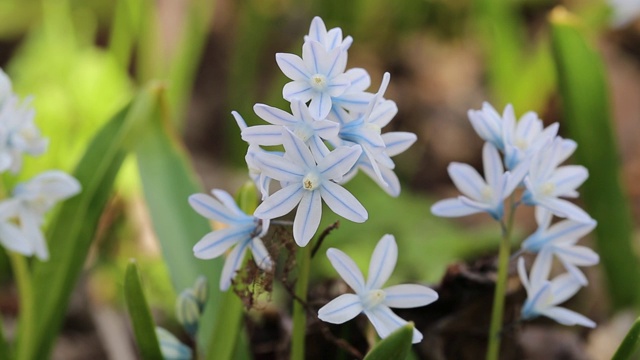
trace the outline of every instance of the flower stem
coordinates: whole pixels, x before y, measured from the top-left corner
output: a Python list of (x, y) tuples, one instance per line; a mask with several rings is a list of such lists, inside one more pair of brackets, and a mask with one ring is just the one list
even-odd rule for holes
[(295, 360), (303, 360), (305, 352), (306, 318), (306, 313), (304, 305), (302, 302), (306, 302), (309, 279), (311, 247), (311, 245), (298, 249), (297, 263), (299, 270), (295, 288), (295, 295), (300, 301), (295, 301), (293, 308), (293, 323), (292, 346), (290, 359)]
[(501, 340), (501, 331), (503, 322), (504, 308), (508, 275), (509, 262), (510, 258), (510, 240), (513, 223), (514, 214), (516, 206), (513, 203), (513, 197), (511, 197), (510, 202), (511, 205), (507, 225), (501, 222), (502, 234), (502, 238), (500, 243), (498, 259), (498, 271), (495, 288), (490, 326), (489, 330), (488, 345), (486, 356), (486, 360), (498, 360)]
[(33, 291), (31, 277), (25, 257), (17, 253), (8, 251), (20, 298), (20, 314), (18, 326), (19, 334), (17, 342), (17, 348), (16, 353), (18, 359), (28, 358), (28, 353), (31, 349), (30, 338), (34, 332), (33, 325), (34, 325), (33, 312)]

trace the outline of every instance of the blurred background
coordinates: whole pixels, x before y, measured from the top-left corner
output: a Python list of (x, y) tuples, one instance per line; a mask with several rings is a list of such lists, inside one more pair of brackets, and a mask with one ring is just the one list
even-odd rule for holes
[[(519, 116), (530, 110), (538, 113), (546, 125), (560, 121), (560, 134), (571, 138), (563, 113), (548, 17), (552, 9), (561, 4), (581, 18), (581, 27), (603, 63), (611, 114), (610, 123), (614, 136), (614, 151), (625, 204), (610, 203), (588, 204), (587, 211), (623, 206), (632, 224), (623, 251), (637, 256), (640, 203), (640, 21), (632, 15), (638, 0), (618, 1), (616, 7), (602, 1), (572, 0), (523, 0), (503, 2), (490, 0), (348, 0), (222, 0), (214, 1), (192, 0), (0, 0), (0, 66), (13, 79), (14, 91), (23, 97), (32, 96), (38, 125), (50, 140), (50, 150), (40, 158), (27, 159), (20, 179), (27, 179), (41, 169), (56, 168), (72, 171), (92, 136), (113, 114), (129, 102), (136, 92), (153, 79), (166, 82), (174, 122), (205, 189), (221, 188), (233, 193), (248, 179), (244, 159), (246, 149), (230, 111), (237, 110), (250, 125), (261, 123), (251, 108), (258, 102), (288, 110), (288, 103), (282, 99), (281, 88), (288, 80), (275, 64), (275, 52), (300, 53), (312, 16), (321, 15), (328, 28), (339, 27), (355, 40), (349, 51), (348, 68), (361, 67), (370, 73), (374, 92), (386, 70), (392, 74), (386, 97), (397, 102), (399, 113), (384, 131), (409, 131), (418, 134), (418, 142), (395, 160), (404, 191), (397, 200), (386, 195), (361, 174), (348, 186), (369, 210), (370, 220), (363, 225), (343, 222), (340, 229), (326, 239), (325, 247), (338, 245), (364, 268), (376, 242), (386, 232), (397, 236), (401, 261), (390, 283), (417, 281), (438, 286), (450, 266), (492, 255), (499, 240), (499, 228), (484, 215), (453, 220), (435, 219), (428, 211), (433, 201), (456, 194), (445, 169), (452, 160), (481, 167), (481, 142), (467, 120), (468, 109), (479, 109), (486, 100), (500, 112), (510, 102)], [(58, 359), (130, 359), (136, 356), (123, 304), (122, 281), (127, 259), (136, 256), (145, 274), (147, 295), (158, 323), (180, 334), (173, 312), (175, 295), (142, 196), (134, 157), (125, 163), (73, 298), (53, 358)], [(621, 277), (596, 268), (587, 270), (592, 284), (582, 292), (575, 307), (600, 324), (592, 333), (558, 328), (553, 335), (562, 339), (558, 352), (573, 358), (608, 359), (635, 316), (628, 310), (638, 308), (638, 276)], [(4, 253), (0, 257), (0, 308), (10, 333), (18, 302)], [(518, 242), (536, 227), (530, 209), (520, 209), (516, 216)], [(336, 276), (328, 263), (317, 262), (315, 283)], [(584, 240), (600, 252), (608, 238)], [(631, 295), (612, 295), (617, 287), (631, 288)], [(547, 342), (544, 334), (533, 332), (532, 341)], [(338, 217), (325, 214), (324, 225), (334, 222)], [(600, 145), (579, 142), (579, 147), (589, 148)]]

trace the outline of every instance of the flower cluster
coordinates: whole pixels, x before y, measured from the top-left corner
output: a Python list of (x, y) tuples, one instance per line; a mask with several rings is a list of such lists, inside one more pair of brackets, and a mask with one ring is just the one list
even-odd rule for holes
[[(49, 256), (47, 244), (41, 229), (47, 212), (57, 203), (75, 195), (80, 192), (81, 186), (75, 178), (61, 171), (53, 170), (41, 173), (29, 181), (19, 184), (13, 189), (11, 196), (0, 201), (0, 243), (9, 250), (29, 256), (35, 255), (42, 260), (47, 260)], [(8, 171), (16, 175), (21, 169), (23, 154), (40, 155), (46, 151), (48, 141), (40, 136), (40, 132), (34, 122), (35, 111), (29, 106), (29, 101), (20, 101), (19, 97), (13, 93), (11, 82), (5, 73), (0, 68), (0, 173)]]
[[(262, 195), (262, 201), (251, 216), (239, 209), (230, 195), (220, 190), (213, 190), (214, 198), (205, 194), (192, 195), (188, 200), (195, 211), (208, 218), (226, 224), (226, 228), (209, 233), (193, 247), (196, 257), (207, 259), (219, 257), (229, 250), (220, 282), (220, 288), (227, 291), (233, 278), (242, 265), (245, 249), (250, 248), (257, 266), (266, 271), (272, 270), (274, 263), (262, 240), (273, 220), (296, 210), (293, 226), (293, 239), (301, 247), (307, 246), (316, 233), (321, 220), (323, 202), (335, 213), (353, 222), (362, 223), (368, 219), (368, 212), (355, 196), (343, 187), (360, 170), (369, 176), (391, 196), (399, 196), (400, 182), (392, 169), (396, 166), (391, 158), (405, 151), (416, 141), (416, 135), (408, 132), (381, 132), (397, 113), (396, 103), (383, 97), (391, 77), (385, 73), (377, 93), (366, 92), (371, 82), (369, 74), (362, 68), (346, 69), (351, 37), (343, 37), (341, 28), (327, 30), (323, 21), (317, 16), (312, 22), (302, 48), (302, 57), (284, 53), (275, 54), (277, 65), (291, 81), (283, 87), (283, 98), (290, 102), (290, 112), (262, 104), (254, 105), (254, 113), (269, 124), (248, 127), (239, 112), (231, 112), (241, 130), (242, 139), (249, 144), (245, 159), (252, 179)], [(380, 290), (394, 268), (397, 255), (397, 246), (392, 235), (386, 235), (378, 244), (371, 263), (370, 281), (365, 284), (361, 273), (350, 259), (337, 249), (330, 249), (327, 254), (335, 268), (356, 293), (342, 295), (320, 310), (319, 318), (328, 322), (342, 323), (364, 311), (382, 338), (406, 322), (392, 313), (389, 307), (413, 307), (426, 305), (438, 298), (432, 289), (417, 285), (401, 285)], [(281, 146), (283, 151), (270, 151), (266, 146)], [(413, 341), (420, 341), (421, 335), (416, 331)], [(278, 184), (280, 188), (271, 192), (271, 186)]]
[[(502, 115), (486, 102), (481, 110), (470, 110), (468, 114), (471, 124), (479, 136), (486, 141), (483, 150), (484, 179), (474, 168), (466, 164), (455, 163), (449, 164), (448, 171), (451, 179), (463, 195), (456, 198), (442, 200), (433, 205), (432, 212), (437, 216), (456, 217), (485, 212), (504, 225), (505, 221), (504, 203), (507, 198), (512, 198), (510, 209), (512, 213), (519, 204), (534, 206), (538, 229), (522, 242), (522, 250), (537, 254), (530, 275), (526, 275), (524, 259), (518, 259), (519, 275), (529, 297), (522, 309), (522, 318), (527, 319), (542, 315), (549, 317), (563, 324), (577, 324), (593, 327), (594, 323), (581, 315), (557, 306), (572, 296), (583, 286), (587, 284), (587, 279), (578, 266), (591, 266), (599, 263), (599, 257), (593, 250), (576, 244), (579, 239), (587, 234), (596, 226), (596, 222), (582, 209), (565, 198), (578, 198), (577, 188), (588, 178), (588, 170), (582, 166), (561, 164), (571, 156), (577, 145), (574, 141), (557, 136), (558, 123), (545, 127), (535, 112), (528, 112), (517, 121), (511, 104), (507, 106)], [(549, 281), (553, 258), (557, 258), (564, 266), (568, 272)], [(516, 199), (516, 188), (522, 188), (521, 199)], [(562, 219), (552, 224), (554, 216)]]

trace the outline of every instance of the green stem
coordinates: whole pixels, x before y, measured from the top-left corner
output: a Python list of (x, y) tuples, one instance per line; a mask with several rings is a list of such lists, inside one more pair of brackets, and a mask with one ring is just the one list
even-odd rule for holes
[(298, 301), (294, 301), (293, 312), (293, 328), (291, 358), (293, 360), (304, 360), (305, 350), (306, 320), (306, 311), (304, 305), (300, 302), (306, 302), (309, 281), (310, 263), (311, 246), (309, 245), (299, 249), (297, 259), (299, 270), (295, 288), (295, 294)]
[(497, 360), (499, 355), (501, 339), (501, 331), (503, 323), (504, 307), (507, 283), (510, 252), (510, 240), (513, 223), (515, 207), (513, 203), (513, 197), (510, 198), (510, 211), (507, 226), (501, 221), (502, 233), (502, 238), (500, 244), (498, 259), (498, 273), (496, 281), (490, 326), (489, 330), (488, 347), (486, 357), (487, 360)]
[(30, 271), (29, 272), (27, 261), (25, 257), (17, 253), (12, 252), (8, 252), (12, 267), (20, 298), (20, 311), (18, 327), (19, 334), (17, 342), (17, 359), (29, 359), (29, 353), (33, 348), (33, 344), (30, 344), (33, 331), (34, 320), (33, 313), (33, 290)]
[(632, 356), (637, 350), (640, 345), (640, 317), (634, 323), (629, 331), (623, 340), (616, 352), (612, 358), (612, 360), (626, 360), (631, 359)]

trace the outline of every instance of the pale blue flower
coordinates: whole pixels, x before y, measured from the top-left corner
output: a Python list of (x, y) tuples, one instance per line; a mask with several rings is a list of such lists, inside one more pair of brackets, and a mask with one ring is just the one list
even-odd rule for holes
[(483, 162), (485, 179), (483, 179), (475, 169), (469, 165), (455, 162), (449, 165), (448, 170), (450, 177), (463, 196), (442, 200), (433, 205), (431, 209), (432, 213), (438, 216), (449, 217), (458, 217), (487, 211), (495, 220), (501, 220), (504, 213), (504, 198), (510, 196), (525, 175), (524, 168), (512, 174), (504, 171), (501, 157), (493, 143), (487, 141), (483, 148)]
[[(392, 235), (384, 235), (376, 246), (371, 259), (369, 267), (368, 278), (366, 282), (361, 272), (352, 259), (340, 250), (333, 248), (327, 249), (327, 256), (335, 269), (347, 284), (354, 290), (355, 294), (344, 294), (334, 299), (320, 309), (318, 313), (319, 320), (335, 324), (341, 324), (354, 318), (362, 312), (368, 317), (380, 337), (384, 338), (408, 322), (395, 314), (390, 308), (411, 308), (425, 306), (437, 300), (439, 295), (433, 290), (425, 286), (410, 284), (396, 285), (382, 289), (383, 284), (387, 281), (396, 265), (398, 252), (397, 243)], [(412, 342), (416, 343), (421, 341), (423, 337), (419, 331), (414, 329)]]
[(599, 261), (599, 256), (591, 249), (584, 246), (576, 245), (579, 239), (583, 237), (594, 229), (596, 225), (595, 221), (584, 223), (572, 220), (564, 220), (551, 225), (552, 215), (549, 211), (542, 208), (536, 208), (536, 219), (538, 223), (538, 229), (522, 242), (522, 249), (529, 252), (538, 253), (537, 261), (543, 269), (541, 273), (546, 274), (550, 273), (554, 256), (558, 258), (569, 272), (583, 285), (587, 285), (587, 279), (578, 266), (589, 266), (596, 265)]
[(353, 68), (346, 71), (345, 74), (348, 78), (350, 82), (350, 86), (346, 88), (343, 94), (332, 97), (332, 110), (340, 108), (352, 113), (364, 113), (375, 96), (375, 94), (364, 91), (370, 86), (371, 82), (370, 76), (366, 70), (361, 68)]
[(338, 123), (327, 120), (314, 120), (307, 106), (301, 100), (295, 99), (291, 101), (291, 108), (292, 114), (276, 108), (262, 104), (256, 104), (253, 109), (258, 116), (273, 125), (260, 125), (248, 127), (242, 130), (242, 139), (251, 144), (267, 146), (283, 145), (283, 127), (289, 130), (309, 146), (315, 157), (321, 157), (325, 152), (326, 147), (323, 142), (323, 139), (332, 139), (336, 137), (340, 127)]
[(578, 313), (563, 307), (558, 306), (576, 294), (581, 287), (581, 282), (569, 273), (562, 274), (550, 281), (547, 279), (548, 273), (544, 274), (545, 270), (534, 262), (530, 276), (527, 276), (525, 267), (524, 258), (518, 258), (518, 273), (522, 283), (527, 293), (527, 298), (521, 310), (521, 315), (524, 320), (528, 320), (540, 316), (545, 316), (561, 324), (570, 326), (579, 325), (592, 328), (596, 325), (593, 321)]
[(271, 271), (273, 264), (271, 258), (261, 238), (265, 235), (269, 227), (269, 221), (248, 215), (239, 208), (232, 197), (226, 192), (215, 188), (212, 192), (215, 198), (206, 194), (194, 194), (189, 197), (189, 203), (196, 212), (205, 217), (228, 225), (228, 227), (208, 233), (193, 247), (194, 255), (201, 259), (212, 259), (218, 257), (231, 250), (227, 256), (220, 279), (220, 289), (224, 291), (230, 287), (232, 280), (241, 266), (247, 249), (251, 250), (256, 265), (264, 271)]
[(281, 157), (274, 155), (261, 153), (256, 155), (256, 159), (260, 164), (262, 172), (271, 178), (280, 181), (284, 187), (270, 196), (260, 204), (254, 213), (257, 218), (272, 219), (285, 215), (298, 205), (293, 227), (294, 239), (299, 246), (306, 246), (315, 233), (320, 223), (322, 208), (322, 200), (337, 214), (349, 220), (356, 222), (364, 222), (368, 216), (367, 211), (354, 196), (341, 186), (335, 183), (336, 179), (341, 179), (354, 165), (361, 153), (361, 148), (357, 146), (351, 147), (339, 147), (332, 151), (323, 158), (316, 161), (308, 147), (298, 137), (285, 130), (284, 141), (285, 156)]
[(332, 97), (341, 96), (350, 85), (349, 77), (344, 73), (347, 61), (347, 52), (340, 46), (328, 51), (323, 44), (313, 40), (307, 40), (303, 46), (303, 54), (301, 58), (294, 54), (282, 53), (276, 54), (276, 60), (283, 73), (292, 80), (283, 87), (283, 96), (288, 102), (297, 99), (305, 103), (310, 100), (309, 109), (313, 118), (319, 120), (325, 119), (332, 107)]
[(11, 83), (9, 79), (4, 72), (0, 69), (0, 172), (8, 170), (15, 174), (19, 171), (22, 165), (22, 155), (27, 154), (33, 156), (41, 155), (46, 151), (48, 143), (47, 139), (43, 138), (40, 133), (34, 122), (35, 111), (30, 105), (30, 98), (22, 101), (12, 92)]
[(316, 16), (312, 20), (309, 31), (309, 34), (304, 37), (306, 42), (307, 41), (313, 40), (323, 45), (328, 52), (340, 46), (345, 52), (349, 48), (353, 41), (352, 37), (348, 36), (343, 39), (342, 34), (342, 29), (338, 27), (327, 31), (326, 27), (323, 21), (320, 17)]
[(160, 327), (155, 328), (157, 338), (159, 342), (161, 352), (164, 360), (192, 360), (192, 350), (177, 339), (175, 336), (165, 329)]
[(512, 105), (507, 105), (504, 111), (503, 118), (503, 140), (504, 146), (505, 164), (508, 169), (513, 169), (524, 161), (528, 160), (544, 146), (549, 144), (557, 134), (559, 125), (555, 123), (546, 128), (535, 112), (527, 112), (516, 122), (514, 111)]
[(588, 223), (593, 221), (586, 212), (574, 204), (560, 197), (573, 198), (579, 196), (576, 190), (588, 177), (588, 172), (585, 167), (577, 165), (558, 166), (575, 150), (575, 142), (556, 137), (554, 141), (533, 156), (530, 163), (528, 176), (524, 180), (526, 188), (522, 198), (523, 203), (530, 205), (536, 205), (547, 209), (557, 216), (581, 222)]
[[(48, 260), (49, 256), (48, 247), (41, 229), (46, 213), (59, 202), (78, 194), (81, 190), (81, 185), (75, 178), (62, 171), (56, 170), (50, 170), (42, 173), (28, 181), (17, 185), (12, 192), (12, 197), (2, 201), (0, 218), (11, 219), (18, 224), (22, 235), (15, 234), (15, 228), (6, 224), (0, 234), (0, 238), (11, 235), (26, 242), (31, 251), (24, 251), (24, 247), (20, 245), (22, 255), (35, 255), (41, 260)], [(16, 240), (4, 238), (3, 243), (11, 243), (15, 246)]]
[[(503, 130), (503, 119), (499, 113), (495, 110), (491, 104), (484, 102), (481, 110), (468, 110), (468, 117), (472, 126), (480, 138), (493, 144), (499, 150), (504, 151)], [(504, 109), (504, 117), (509, 116), (510, 104)], [(511, 114), (513, 111), (511, 107)]]

